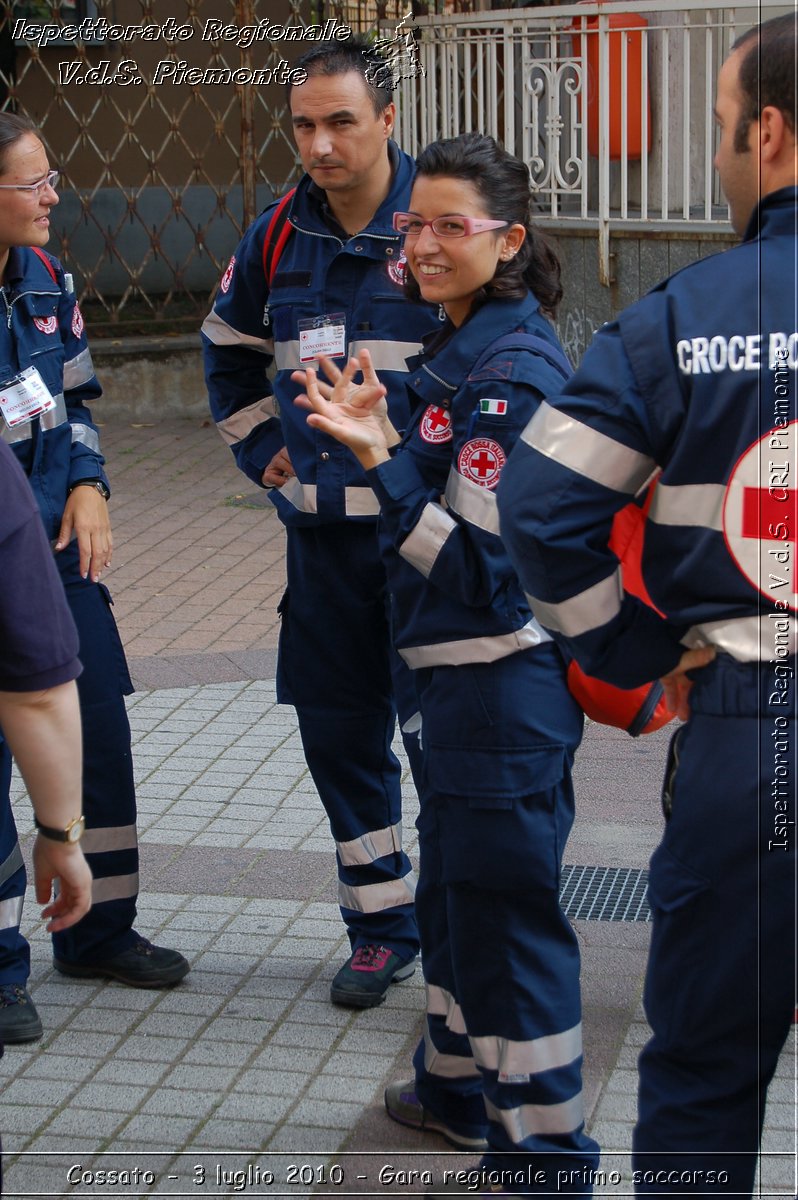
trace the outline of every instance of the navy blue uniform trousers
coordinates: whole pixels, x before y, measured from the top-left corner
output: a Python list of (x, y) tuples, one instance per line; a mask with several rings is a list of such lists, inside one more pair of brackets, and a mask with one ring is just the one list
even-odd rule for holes
[(723, 655), (694, 676), (690, 721), (675, 734), (665, 786), (673, 807), (662, 842), (652, 858), (649, 891), (654, 921), (644, 1001), (654, 1035), (640, 1056), (639, 1116), (634, 1138), (636, 1185), (639, 1193), (751, 1195), (767, 1090), (792, 1021), (796, 996), (795, 722), (796, 702), (794, 659), (777, 669), (778, 660), (760, 665), (740, 664)]
[(490, 1149), (482, 1162), (507, 1192), (523, 1195), (590, 1192), (599, 1149), (584, 1133), (581, 1074), (581, 1015), (578, 944), (559, 903), (560, 863), (575, 811), (570, 769), (582, 732), (583, 716), (565, 687), (563, 661), (551, 642), (492, 663), (437, 667), (416, 672), (421, 703), (424, 780), (419, 819), (420, 867), (416, 904), (427, 993), (427, 1029), (415, 1056), (416, 1092), (423, 1106), (465, 1136), (487, 1136)]
[[(392, 648), (387, 612), (386, 583), (374, 523), (349, 522), (316, 527), (287, 529), (287, 589), (280, 606), (281, 621), (277, 681), (278, 701), (295, 706), (307, 765), (329, 819), (337, 853), (340, 907), (353, 949), (368, 943), (384, 944), (405, 960), (417, 954), (418, 940), (413, 905), (415, 881), (410, 862), (401, 847), (401, 767), (391, 748), (398, 706), (401, 725), (412, 724), (417, 707), (411, 676)], [(417, 734), (402, 733), (412, 766), (419, 754)]]
[[(138, 852), (136, 834), (136, 809), (130, 730), (123, 696), (133, 691), (107, 588), (79, 578), (77, 543), (73, 541), (55, 560), (64, 584), (68, 603), (78, 630), (83, 671), (77, 680), (83, 733), (83, 802), (86, 826), (83, 844), (94, 879), (92, 910), (73, 927), (53, 936), (54, 953), (60, 959), (87, 962), (119, 953), (133, 944), (138, 886)], [(10, 756), (4, 741), (0, 745), (0, 983), (25, 983), (29, 973), (29, 947), (19, 931), (26, 877), (9, 798)]]

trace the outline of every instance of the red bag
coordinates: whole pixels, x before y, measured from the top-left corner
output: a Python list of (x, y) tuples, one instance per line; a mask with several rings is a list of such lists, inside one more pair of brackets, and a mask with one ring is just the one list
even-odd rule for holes
[[(571, 693), (591, 720), (623, 729), (634, 737), (657, 730), (673, 719), (675, 715), (666, 707), (662, 685), (657, 681), (631, 689), (623, 689), (586, 674), (573, 660), (567, 670), (567, 683)], [(620, 560), (624, 590), (656, 609), (642, 579), (642, 555), (646, 518), (656, 484), (651, 484), (643, 506), (633, 502), (618, 512), (614, 518), (609, 546)]]

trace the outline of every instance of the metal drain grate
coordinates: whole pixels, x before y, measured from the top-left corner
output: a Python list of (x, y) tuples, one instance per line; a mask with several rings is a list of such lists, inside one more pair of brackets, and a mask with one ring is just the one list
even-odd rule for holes
[(566, 865), (562, 867), (560, 900), (565, 913), (570, 919), (609, 921), (650, 921), (651, 917), (647, 897), (648, 871), (640, 869)]

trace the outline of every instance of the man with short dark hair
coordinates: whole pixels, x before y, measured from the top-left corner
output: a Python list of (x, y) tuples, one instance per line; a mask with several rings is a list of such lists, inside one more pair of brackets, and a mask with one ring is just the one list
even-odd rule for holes
[[(741, 245), (690, 266), (663, 283), (598, 333), (564, 393), (542, 405), (505, 467), (499, 492), (502, 532), (539, 621), (588, 672), (626, 688), (662, 676), (674, 709), (688, 721), (673, 737), (663, 793), (667, 825), (651, 863), (649, 895), (654, 921), (644, 1000), (653, 1035), (641, 1054), (638, 1122), (634, 1136), (634, 1179), (638, 1193), (751, 1195), (767, 1090), (790, 1027), (795, 1005), (795, 755), (798, 495), (798, 338), (796, 97), (796, 14), (758, 26), (738, 40), (719, 73), (715, 113), (721, 131), (715, 162)], [(612, 518), (656, 472), (660, 472), (647, 524), (643, 577), (659, 613), (622, 591), (618, 561), (607, 546)]]
[[(268, 235), (278, 204), (270, 205), (247, 232), (223, 277), (214, 307), (202, 328), (211, 410), (242, 471), (257, 484), (273, 489), (270, 496), (287, 528), (287, 589), (282, 601), (277, 698), (296, 707), (306, 760), (330, 821), (338, 858), (339, 901), (353, 953), (332, 982), (332, 1001), (359, 1008), (380, 1004), (390, 983), (412, 974), (418, 944), (413, 907), (414, 877), (401, 843), (400, 768), (391, 747), (397, 704), (411, 763), (417, 744), (412, 725), (416, 707), (410, 676), (390, 647), (385, 580), (374, 531), (379, 507), (363, 473), (344, 446), (307, 425), (305, 412), (292, 404), (305, 385), (291, 376), (323, 354), (342, 363), (365, 347), (387, 388), (390, 416), (397, 429), (405, 426), (408, 414), (404, 383), (408, 359), (421, 351), (421, 337), (437, 323), (433, 312), (407, 303), (401, 290), (406, 266), (399, 236), (392, 230), (392, 212), (407, 207), (414, 166), (392, 141), (395, 109), (389, 88), (368, 83), (368, 45), (355, 40), (320, 44), (297, 61), (308, 79), (288, 89), (294, 135), (305, 172), (286, 211), (290, 226)], [(287, 232), (270, 288), (264, 268)], [(277, 372), (271, 384), (265, 371), (273, 361)]]

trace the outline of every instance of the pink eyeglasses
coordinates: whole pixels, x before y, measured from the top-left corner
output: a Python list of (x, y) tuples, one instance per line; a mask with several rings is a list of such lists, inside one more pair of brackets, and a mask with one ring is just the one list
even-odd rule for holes
[(478, 219), (457, 215), (441, 216), (429, 221), (424, 221), (417, 214), (404, 212), (394, 212), (393, 217), (393, 229), (407, 237), (418, 237), (427, 225), (437, 237), (454, 238), (470, 236), (485, 231), (507, 226), (510, 222), (485, 219)]

